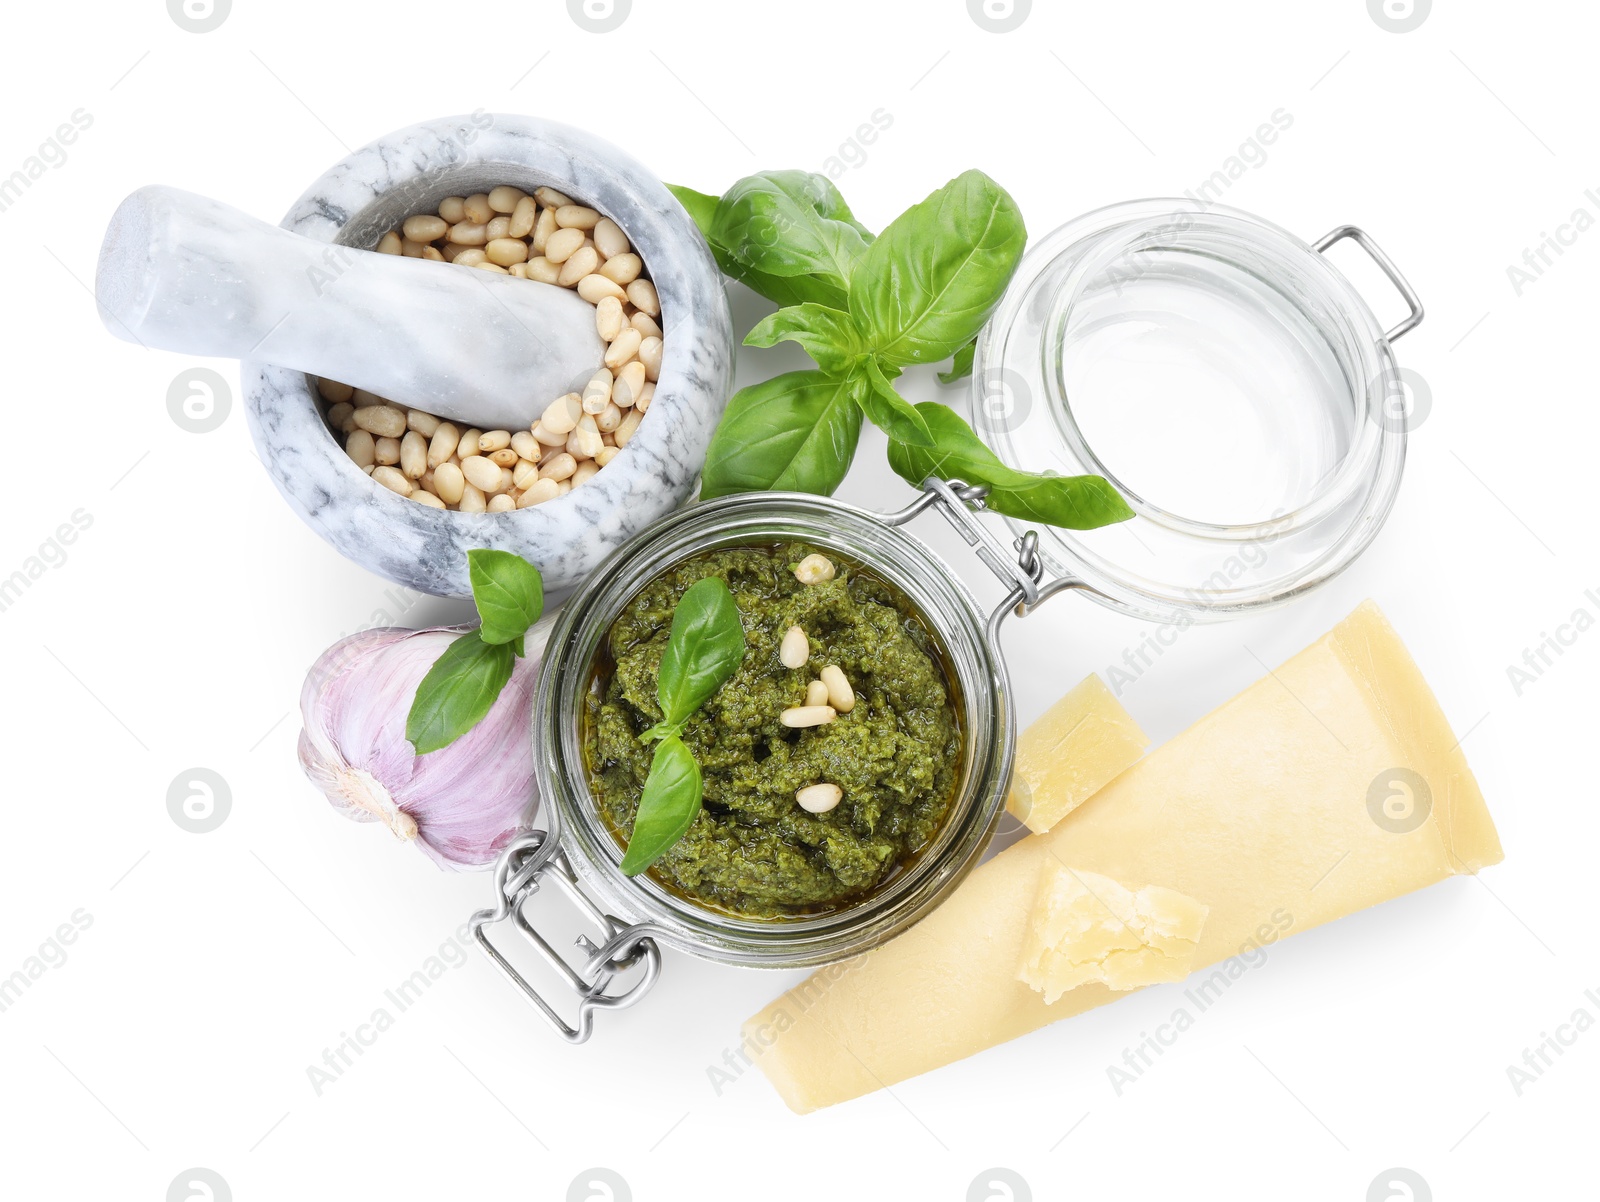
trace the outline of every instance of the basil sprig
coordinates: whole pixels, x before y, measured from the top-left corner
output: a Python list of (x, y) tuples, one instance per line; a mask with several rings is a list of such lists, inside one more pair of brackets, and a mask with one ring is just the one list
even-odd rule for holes
[(440, 655), (419, 684), (407, 717), (406, 737), (419, 757), (449, 745), (485, 717), (512, 676), (515, 658), (525, 655), (524, 635), (542, 614), (544, 604), (542, 578), (537, 568), (512, 552), (486, 549), (468, 550), (469, 577), (481, 627), (458, 637)]
[(643, 872), (682, 837), (692, 825), (702, 806), (702, 781), (698, 763), (680, 736), (685, 724), (740, 666), (747, 648), (740, 615), (725, 580), (708, 576), (688, 588), (677, 603), (658, 675), (657, 692), (664, 719), (640, 735), (641, 741), (660, 740), (652, 759), (620, 870), (629, 877)]
[(863, 418), (888, 434), (890, 467), (916, 486), (932, 475), (990, 486), (991, 508), (1077, 530), (1124, 520), (1133, 513), (1103, 478), (1023, 473), (1001, 464), (959, 416), (941, 404), (910, 405), (893, 385), (904, 367), (953, 360), (939, 380), (949, 384), (972, 373), (977, 335), (994, 310), (1020, 261), (1027, 233), (1013, 199), (984, 173), (969, 170), (903, 213), (876, 238), (857, 221), (833, 184), (822, 176), (787, 170), (742, 178), (720, 198), (680, 187), (671, 188), (709, 242), (722, 271), (783, 306), (749, 332), (745, 344), (762, 348), (793, 340), (815, 360), (818, 370), (790, 372), (735, 393), (712, 439), (702, 477), (702, 497), (774, 489), (830, 494), (841, 484), (855, 454)]

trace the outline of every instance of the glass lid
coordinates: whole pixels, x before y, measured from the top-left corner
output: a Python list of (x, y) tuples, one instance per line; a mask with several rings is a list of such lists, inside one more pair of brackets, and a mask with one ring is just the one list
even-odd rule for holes
[[(1005, 462), (1024, 471), (1104, 475), (1125, 495), (1137, 517), (1116, 526), (1081, 532), (1041, 528), (1039, 550), (1050, 573), (1082, 579), (1108, 605), (1164, 620), (1185, 612), (1197, 621), (1282, 602), (1341, 571), (1371, 541), (1394, 499), (1404, 458), (1406, 418), (1392, 403), (1401, 383), (1389, 344), (1422, 316), (1409, 287), (1365, 234), (1345, 226), (1316, 247), (1248, 214), (1186, 200), (1149, 200), (1100, 209), (1056, 230), (1031, 249), (979, 344), (974, 371), (974, 427)], [(1318, 250), (1342, 236), (1357, 237), (1412, 302), (1412, 318), (1386, 335), (1358, 293)]]

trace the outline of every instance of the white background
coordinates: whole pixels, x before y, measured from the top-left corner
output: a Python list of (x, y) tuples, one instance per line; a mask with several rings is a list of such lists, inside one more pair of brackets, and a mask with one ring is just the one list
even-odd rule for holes
[[(79, 909), (93, 922), (0, 1018), (0, 1128), (8, 1197), (162, 1199), (182, 1169), (210, 1168), (238, 1199), (558, 1197), (591, 1165), (620, 1172), (635, 1198), (963, 1198), (982, 1169), (1020, 1173), (1033, 1197), (1362, 1199), (1383, 1169), (1414, 1169), (1439, 1200), (1593, 1196), (1600, 1034), (1589, 1030), (1518, 1097), (1506, 1069), (1581, 1007), (1600, 1018), (1591, 880), (1599, 826), (1592, 772), (1600, 634), (1586, 633), (1519, 697), (1506, 669), (1580, 607), (1600, 615), (1594, 529), (1597, 233), (1585, 233), (1518, 297), (1506, 269), (1580, 207), (1600, 215), (1593, 120), (1594, 5), (1443, 3), (1412, 33), (1382, 30), (1359, 1), (1038, 5), (1015, 33), (981, 31), (958, 0), (669, 3), (641, 0), (615, 33), (587, 33), (553, 0), (440, 5), (241, 0), (214, 32), (185, 32), (157, 0), (22, 6), (8, 15), (0, 176), (20, 166), (80, 107), (94, 122), (1, 218), (9, 260), (2, 576), (22, 567), (80, 507), (93, 522), (0, 618), (6, 687), (6, 823), (0, 895), (0, 977), (20, 968)], [(982, 167), (1014, 193), (1035, 235), (1101, 204), (1196, 187), (1281, 107), (1294, 123), (1225, 198), (1309, 238), (1347, 221), (1372, 230), (1424, 294), (1429, 316), (1399, 354), (1432, 388), (1398, 506), (1374, 547), (1345, 577), (1284, 611), (1187, 633), (1123, 698), (1156, 739), (1167, 739), (1374, 596), (1410, 644), (1468, 751), (1504, 840), (1507, 862), (1287, 941), (1120, 1098), (1104, 1070), (1171, 1008), (1171, 987), (1150, 990), (871, 1098), (796, 1119), (754, 1071), (718, 1095), (707, 1078), (746, 1016), (796, 980), (670, 957), (657, 994), (577, 1049), (558, 1044), (477, 956), (452, 970), (319, 1097), (306, 1073), (489, 898), (485, 877), (444, 875), (382, 831), (335, 816), (294, 764), (302, 672), (335, 637), (384, 616), (416, 626), (465, 612), (429, 598), (401, 612), (380, 580), (342, 560), (291, 515), (253, 458), (239, 407), (211, 434), (186, 433), (167, 416), (166, 388), (192, 361), (115, 342), (98, 325), (88, 288), (105, 219), (128, 190), (157, 181), (213, 195), (273, 221), (345, 149), (416, 120), (482, 108), (570, 120), (626, 147), (667, 177), (711, 192), (760, 167), (820, 168), (881, 107), (893, 124), (837, 182), (875, 229), (964, 167)], [(1145, 636), (1139, 622), (1068, 598), (1008, 632), (1022, 720)], [(196, 765), (221, 773), (233, 795), (228, 820), (204, 836), (178, 829), (165, 808), (169, 782)], [(906, 498), (869, 430), (843, 497), (884, 506)], [(793, 349), (741, 355), (741, 384), (804, 363)], [(927, 530), (987, 599), (995, 592), (937, 529)], [(919, 369), (906, 382), (913, 399), (956, 398)], [(768, 306), (734, 288), (741, 334)], [(1399, 298), (1370, 286), (1379, 316), (1398, 317)]]

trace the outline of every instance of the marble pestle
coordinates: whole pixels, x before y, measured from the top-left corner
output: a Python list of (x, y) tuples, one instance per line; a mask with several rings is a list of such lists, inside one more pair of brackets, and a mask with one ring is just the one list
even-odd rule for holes
[(360, 387), (400, 405), (485, 429), (525, 429), (554, 398), (580, 388), (600, 365), (606, 347), (596, 331), (594, 309), (571, 289), (438, 262), (331, 245), (268, 224), (215, 200), (165, 186), (148, 186), (129, 195), (113, 214), (101, 247), (95, 293), (103, 322), (119, 338), (157, 349), (275, 364)]

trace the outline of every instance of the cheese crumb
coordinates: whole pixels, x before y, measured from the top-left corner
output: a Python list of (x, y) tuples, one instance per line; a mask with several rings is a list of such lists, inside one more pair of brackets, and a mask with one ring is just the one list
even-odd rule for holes
[(1053, 860), (1046, 863), (1024, 943), (1025, 959), (1018, 978), (1044, 994), (1047, 1005), (1083, 983), (1100, 982), (1113, 991), (1125, 991), (1156, 983), (1182, 980), (1191, 970), (1208, 907), (1173, 889), (1152, 885), (1134, 891), (1107, 876), (1068, 868)]

